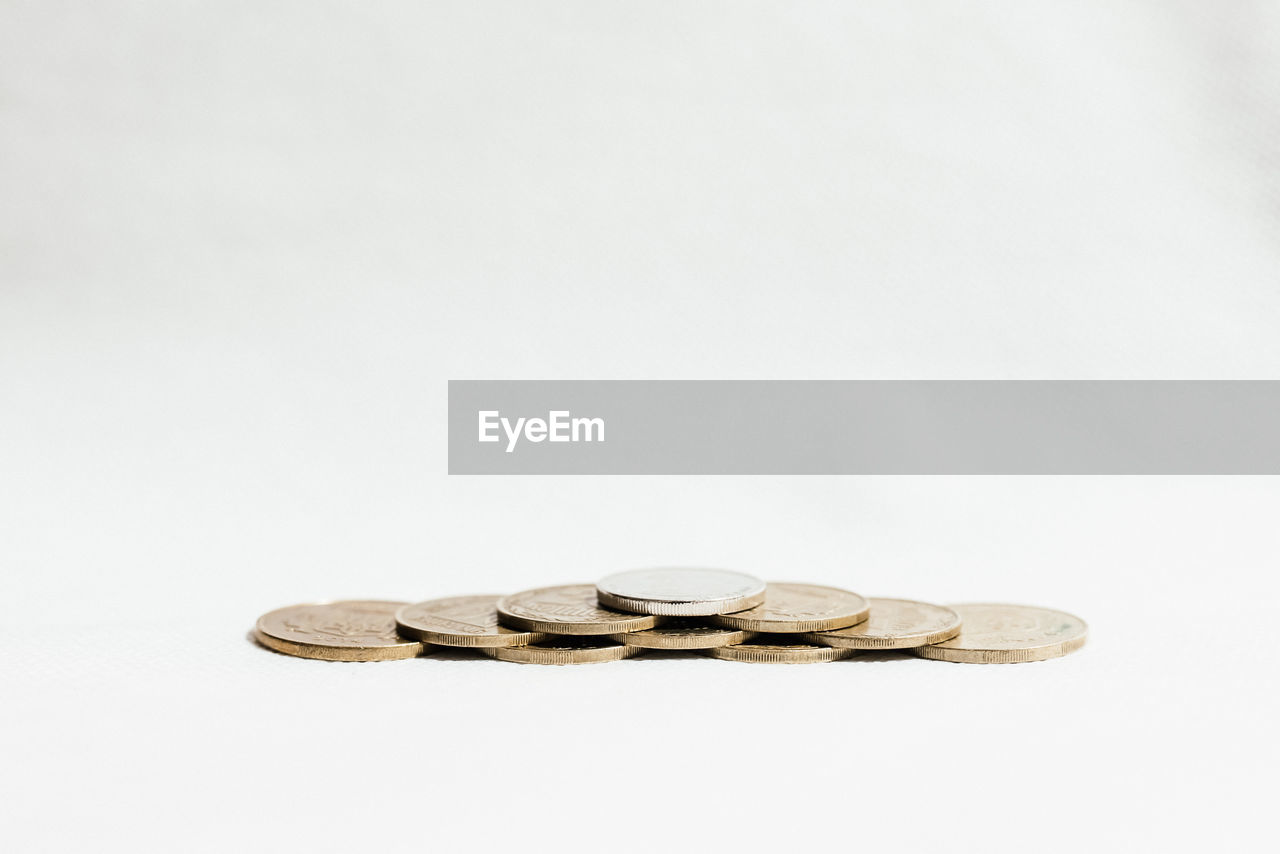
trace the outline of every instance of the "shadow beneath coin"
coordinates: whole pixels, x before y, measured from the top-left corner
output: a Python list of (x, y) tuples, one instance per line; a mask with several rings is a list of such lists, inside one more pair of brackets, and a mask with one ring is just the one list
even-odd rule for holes
[(286, 655), (261, 643), (258, 639), (254, 630), (250, 629), (245, 634), (245, 639), (253, 646), (261, 650), (264, 650), (276, 655)]
[(871, 650), (859, 652), (841, 661), (846, 662), (855, 662), (874, 663), (910, 660), (918, 660), (916, 656), (905, 650), (885, 650), (881, 651)]
[(460, 647), (435, 646), (417, 657), (422, 660), (451, 661), (474, 661), (478, 660), (489, 661), (497, 661), (476, 649)]
[(626, 661), (647, 661), (707, 659), (710, 658), (691, 650), (675, 650), (645, 649)]

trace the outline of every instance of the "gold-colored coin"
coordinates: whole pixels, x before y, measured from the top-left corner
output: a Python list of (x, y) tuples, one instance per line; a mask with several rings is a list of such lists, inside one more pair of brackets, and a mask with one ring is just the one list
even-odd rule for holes
[(762, 605), (741, 612), (712, 616), (710, 620), (720, 626), (748, 631), (784, 633), (819, 632), (843, 628), (860, 623), (867, 619), (870, 607), (868, 601), (858, 594), (837, 588), (807, 584), (769, 582)]
[(701, 621), (676, 619), (652, 629), (632, 632), (611, 634), (609, 638), (625, 645), (649, 649), (692, 650), (713, 648), (742, 643), (752, 637), (753, 633), (711, 625)]
[(412, 658), (430, 650), (420, 642), (399, 636), (396, 631), (395, 612), (406, 603), (381, 601), (335, 601), (291, 606), (270, 612), (259, 618), (254, 632), (255, 640), (274, 651), (300, 657), (336, 661), (376, 661)]
[(654, 628), (659, 619), (651, 615), (622, 613), (598, 606), (596, 587), (590, 583), (539, 588), (510, 595), (499, 600), (496, 606), (501, 622), (514, 628), (557, 635), (605, 635)]
[(616, 661), (633, 656), (641, 652), (641, 648), (619, 644), (603, 638), (589, 637), (562, 637), (547, 639), (527, 646), (497, 648), (493, 647), (479, 649), (486, 655), (500, 660), (532, 664), (560, 665), (594, 663)]
[(931, 659), (970, 663), (1012, 663), (1038, 661), (1063, 656), (1082, 647), (1086, 642), (1087, 626), (1083, 620), (1065, 612), (1030, 606), (985, 603), (949, 606), (962, 618), (962, 629), (958, 636), (940, 643), (910, 650), (916, 655)]
[(870, 614), (868, 619), (860, 624), (830, 632), (807, 633), (803, 636), (810, 642), (841, 648), (863, 650), (872, 649), (904, 649), (937, 643), (955, 637), (961, 630), (961, 619), (953, 610), (941, 606), (908, 600), (880, 598), (870, 598)]
[(395, 617), (400, 633), (429, 643), (459, 647), (498, 647), (519, 646), (544, 640), (545, 634), (507, 628), (499, 623), (496, 604), (501, 597), (496, 595), (477, 595), (443, 598), (407, 605), (398, 610)]
[(790, 664), (827, 662), (851, 657), (856, 651), (810, 643), (799, 636), (787, 635), (759, 636), (745, 643), (703, 650), (699, 653), (724, 660), (756, 663), (781, 663)]

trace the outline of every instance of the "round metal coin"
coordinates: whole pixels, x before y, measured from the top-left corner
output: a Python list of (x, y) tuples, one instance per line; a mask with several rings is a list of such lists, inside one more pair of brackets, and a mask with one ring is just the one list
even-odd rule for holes
[(481, 652), (493, 658), (521, 663), (558, 665), (606, 662), (628, 658), (641, 652), (640, 648), (626, 646), (601, 638), (553, 638), (525, 646), (500, 648), (482, 648)]
[(752, 633), (707, 624), (692, 620), (677, 619), (652, 629), (634, 632), (611, 634), (609, 638), (625, 645), (649, 649), (692, 650), (713, 648), (741, 643), (752, 637)]
[(269, 612), (257, 620), (254, 636), (259, 643), (275, 651), (299, 657), (336, 661), (374, 661), (412, 658), (428, 650), (421, 642), (400, 637), (396, 632), (395, 612), (406, 603), (381, 601), (337, 601), (292, 606)]
[(437, 599), (404, 606), (397, 611), (395, 619), (401, 634), (435, 644), (459, 647), (504, 647), (524, 645), (542, 640), (547, 636), (541, 633), (511, 629), (499, 624), (496, 604), (501, 597), (496, 595), (473, 595)]
[(854, 650), (837, 648), (810, 643), (798, 636), (777, 635), (772, 637), (759, 636), (745, 643), (700, 651), (701, 654), (725, 660), (755, 663), (780, 663), (789, 664), (827, 662), (849, 657), (855, 654)]
[(845, 649), (903, 649), (938, 643), (956, 636), (961, 630), (961, 619), (953, 610), (941, 606), (908, 600), (880, 598), (870, 598), (870, 617), (860, 624), (830, 632), (804, 634), (805, 639), (811, 642)]
[(729, 570), (693, 568), (655, 568), (624, 571), (604, 577), (596, 585), (599, 603), (603, 606), (638, 613), (677, 616), (703, 616), (727, 613), (752, 608), (764, 599), (765, 583), (749, 574)]
[(772, 582), (768, 585), (763, 604), (746, 611), (712, 617), (712, 621), (721, 626), (749, 631), (788, 633), (829, 631), (854, 625), (866, 620), (870, 609), (868, 601), (858, 594), (837, 588), (806, 584)]
[(1065, 612), (1038, 607), (1001, 604), (962, 604), (949, 606), (960, 616), (963, 624), (959, 635), (941, 643), (912, 649), (913, 653), (924, 658), (967, 663), (1012, 663), (1038, 661), (1063, 656), (1082, 647), (1086, 641), (1087, 627), (1083, 620)]
[(588, 584), (579, 584), (539, 588), (510, 595), (499, 600), (496, 607), (501, 621), (509, 626), (523, 630), (561, 635), (605, 635), (653, 628), (658, 622), (654, 616), (624, 613), (600, 607), (597, 603), (595, 586)]

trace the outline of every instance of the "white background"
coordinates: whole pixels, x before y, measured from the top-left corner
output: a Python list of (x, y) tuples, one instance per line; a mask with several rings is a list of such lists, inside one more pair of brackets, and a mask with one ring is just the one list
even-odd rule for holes
[[(1279, 481), (1267, 478), (449, 478), (445, 472), (446, 380), (457, 378), (1280, 378), (1279, 13), (1269, 3), (431, 3), (427, 2), (1, 3), (0, 16), (0, 843), (9, 851), (687, 850), (851, 851), (1259, 850), (1273, 806)], [(592, 579), (622, 567), (685, 562), (936, 601), (1012, 601), (1061, 607), (1089, 620), (1092, 640), (1082, 653), (1046, 664), (980, 667), (907, 659), (786, 667), (686, 659), (549, 669), (462, 658), (345, 666), (272, 655), (245, 639), (258, 613), (289, 603), (335, 597), (418, 599)]]

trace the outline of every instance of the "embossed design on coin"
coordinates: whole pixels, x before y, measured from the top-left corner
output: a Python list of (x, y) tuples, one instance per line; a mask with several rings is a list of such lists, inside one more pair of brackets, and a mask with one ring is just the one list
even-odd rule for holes
[(706, 649), (746, 642), (754, 635), (749, 632), (725, 628), (687, 619), (675, 619), (650, 630), (612, 634), (609, 638), (626, 645), (649, 649), (665, 649), (688, 650)]
[(829, 631), (857, 624), (867, 619), (870, 606), (866, 599), (859, 595), (842, 589), (817, 585), (779, 582), (770, 582), (763, 603), (755, 608), (737, 613), (714, 616), (711, 621), (718, 625), (749, 631), (789, 633)]
[(404, 606), (397, 611), (395, 619), (401, 633), (430, 643), (460, 647), (488, 647), (525, 645), (544, 639), (545, 634), (507, 628), (499, 623), (496, 605), (501, 597), (496, 595), (476, 595), (436, 599)]
[(619, 644), (605, 638), (582, 637), (578, 638), (554, 638), (524, 646), (500, 648), (482, 648), (482, 653), (501, 660), (521, 663), (557, 665), (594, 663), (615, 661), (631, 657), (641, 652), (641, 648)]
[(803, 636), (810, 642), (848, 649), (904, 649), (937, 643), (953, 637), (961, 631), (961, 619), (953, 610), (941, 606), (908, 600), (880, 598), (870, 598), (870, 616), (866, 621), (847, 628), (826, 632), (807, 633)]
[(273, 611), (260, 617), (253, 636), (262, 645), (278, 652), (300, 657), (337, 661), (369, 661), (411, 658), (427, 651), (419, 641), (403, 638), (397, 634), (394, 614), (405, 603), (380, 601), (340, 601), (291, 606)]
[(733, 612), (753, 607), (763, 601), (766, 584), (750, 574), (729, 570), (697, 568), (653, 568), (624, 571), (607, 576), (597, 583), (598, 600), (601, 606), (638, 613), (675, 616), (703, 616)]
[(539, 588), (505, 596), (497, 602), (497, 609), (501, 622), (516, 629), (562, 635), (603, 635), (654, 628), (658, 621), (654, 616), (624, 613), (600, 607), (597, 603), (595, 586), (588, 584), (579, 584)]
[(757, 663), (780, 663), (789, 664), (826, 662), (847, 658), (855, 654), (855, 650), (838, 648), (810, 643), (799, 636), (778, 634), (770, 636), (758, 636), (745, 643), (698, 651), (699, 653), (724, 660)]
[(962, 619), (962, 631), (954, 638), (932, 645), (912, 649), (913, 654), (930, 659), (969, 663), (1015, 663), (1037, 661), (1063, 656), (1082, 647), (1087, 639), (1087, 626), (1083, 620), (1068, 613), (1039, 607), (1003, 604), (976, 603), (950, 606)]

